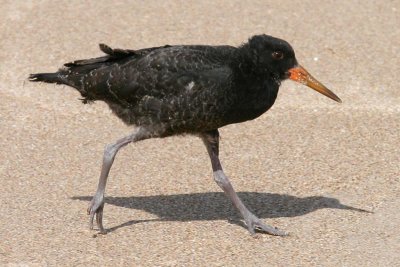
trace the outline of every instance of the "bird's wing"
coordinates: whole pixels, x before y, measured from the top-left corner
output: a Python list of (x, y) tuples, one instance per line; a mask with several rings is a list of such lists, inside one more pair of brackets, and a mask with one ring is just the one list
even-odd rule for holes
[[(135, 93), (135, 102), (129, 102), (128, 104), (135, 103), (131, 114), (139, 120), (135, 123), (142, 124), (151, 124), (154, 122), (165, 122), (172, 127), (178, 128), (195, 130), (196, 127), (201, 127), (205, 126), (213, 128), (213, 125), (218, 128), (228, 105), (229, 108), (236, 94), (230, 94), (232, 78), (232, 71), (228, 66), (224, 66), (207, 70), (202, 70), (195, 73), (191, 72), (186, 72), (175, 78), (171, 81), (161, 81), (158, 87), (164, 89), (161, 91), (156, 89), (149, 91), (145, 94), (139, 93)], [(128, 95), (124, 100), (131, 99)]]
[(235, 49), (234, 47), (226, 46), (173, 46), (147, 50), (142, 50), (142, 54), (138, 57), (133, 56), (123, 61), (114, 62), (113, 64), (95, 69), (83, 77), (82, 83), (89, 96), (92, 91), (95, 99), (95, 95), (112, 100), (124, 105), (134, 106), (138, 102), (144, 97), (150, 96), (159, 99), (174, 97), (187, 93), (188, 89), (192, 90), (205, 89), (220, 84), (225, 83), (226, 75), (221, 75), (230, 72), (228, 63)]

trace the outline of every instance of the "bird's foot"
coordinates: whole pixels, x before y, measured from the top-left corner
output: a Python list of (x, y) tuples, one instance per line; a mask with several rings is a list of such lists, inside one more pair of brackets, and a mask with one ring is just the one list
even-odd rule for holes
[(256, 230), (262, 232), (272, 235), (279, 236), (286, 236), (289, 234), (285, 232), (274, 227), (268, 225), (264, 223), (257, 217), (253, 214), (251, 213), (243, 219), (245, 219), (245, 224), (246, 224), (251, 235), (254, 235), (256, 232)]
[(105, 234), (106, 232), (103, 226), (102, 217), (103, 219), (104, 200), (104, 196), (102, 193), (101, 195), (96, 193), (94, 197), (92, 199), (87, 210), (88, 215), (90, 216), (89, 223), (89, 227), (92, 231), (93, 229), (94, 216), (96, 216), (96, 221), (98, 229), (101, 234)]

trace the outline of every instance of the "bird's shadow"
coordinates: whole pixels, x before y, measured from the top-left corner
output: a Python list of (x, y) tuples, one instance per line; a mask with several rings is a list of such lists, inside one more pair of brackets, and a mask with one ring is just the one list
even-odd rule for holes
[[(243, 225), (240, 220), (242, 219), (223, 192), (208, 192), (206, 193), (199, 193), (168, 195), (145, 196), (137, 197), (106, 197), (104, 203), (126, 208), (142, 210), (157, 215), (159, 219), (135, 220), (129, 221), (106, 230), (112, 232), (119, 228), (142, 222), (151, 221), (185, 221), (208, 220), (218, 220), (225, 219), (235, 224)], [(361, 212), (370, 212), (365, 210), (342, 204), (337, 199), (323, 196), (298, 197), (285, 194), (276, 194), (253, 192), (237, 192), (242, 201), (259, 217), (264, 218), (291, 217), (300, 216), (312, 212), (316, 210), (325, 208), (349, 210)], [(76, 196), (71, 199), (85, 201), (90, 201), (92, 196)]]

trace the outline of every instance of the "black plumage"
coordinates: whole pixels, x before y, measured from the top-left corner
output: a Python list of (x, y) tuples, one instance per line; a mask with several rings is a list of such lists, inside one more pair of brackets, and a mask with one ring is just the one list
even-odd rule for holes
[(256, 118), (266, 111), (274, 104), (281, 82), (288, 78), (301, 82), (339, 102), (339, 98), (314, 79), (297, 63), (293, 49), (287, 42), (267, 35), (256, 35), (239, 47), (227, 46), (181, 45), (156, 47), (138, 50), (113, 49), (101, 43), (100, 48), (106, 55), (98, 58), (79, 60), (66, 64), (57, 73), (30, 74), (30, 81), (41, 81), (68, 85), (75, 88), (80, 92), (84, 103), (100, 100), (106, 102), (114, 113), (127, 124), (137, 126), (134, 133), (106, 147), (98, 190), (88, 209), (91, 216), (91, 225), (95, 214), (100, 231), (104, 231), (102, 224), (102, 212), (104, 204), (104, 193), (107, 177), (116, 153), (120, 148), (128, 143), (154, 137), (164, 137), (184, 133), (200, 135), (208, 150), (213, 167), (215, 180), (228, 195), (244, 217), (251, 233), (257, 228), (268, 233), (279, 235), (284, 233), (263, 223), (246, 208), (237, 196), (223, 172), (218, 157), (218, 128), (234, 123), (238, 123)]

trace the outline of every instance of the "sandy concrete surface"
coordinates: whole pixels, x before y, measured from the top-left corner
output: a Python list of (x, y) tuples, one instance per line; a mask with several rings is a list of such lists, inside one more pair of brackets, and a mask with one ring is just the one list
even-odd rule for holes
[[(145, 1), (13, 1), (2, 0), (0, 7), (0, 212), (0, 266), (270, 266), (400, 266), (399, 160), (400, 156), (400, 89), (398, 79), (400, 47), (400, 1)], [(226, 172), (246, 204), (266, 222), (291, 233), (285, 238), (259, 234), (253, 239), (241, 223), (240, 218), (213, 180), (208, 156), (200, 140), (190, 136), (146, 141), (124, 148), (118, 155), (110, 175), (107, 191), (104, 224), (110, 233), (101, 236), (88, 229), (87, 205), (96, 188), (104, 145), (132, 131), (111, 114), (105, 104), (82, 105), (77, 92), (67, 87), (26, 82), (28, 73), (54, 71), (63, 63), (76, 59), (100, 56), (97, 44), (103, 42), (114, 47), (133, 49), (166, 44), (239, 44), (255, 33), (266, 33), (286, 39), (293, 45), (300, 63), (343, 99), (342, 105), (288, 80), (283, 84), (276, 104), (270, 111), (254, 121), (222, 128), (221, 156)]]

